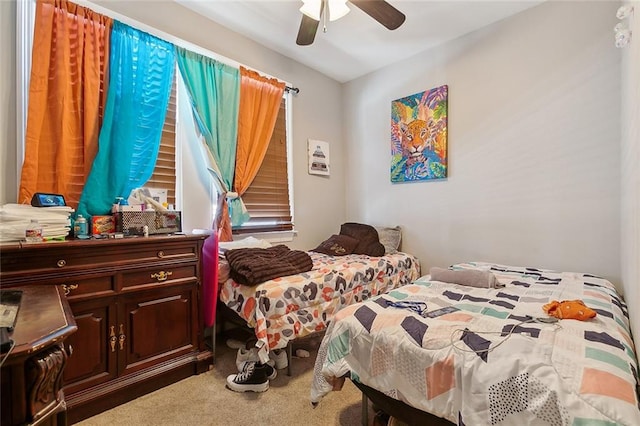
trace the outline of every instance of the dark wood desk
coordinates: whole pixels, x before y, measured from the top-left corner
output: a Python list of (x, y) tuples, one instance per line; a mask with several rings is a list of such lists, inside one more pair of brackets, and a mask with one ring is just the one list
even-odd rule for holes
[[(77, 330), (73, 315), (61, 288), (57, 286), (24, 286), (11, 289), (23, 291), (15, 327), (11, 337), (15, 344), (3, 364), (0, 373), (1, 389), (1, 425), (21, 425), (25, 424), (54, 425), (66, 424), (66, 406), (62, 383), (63, 370), (67, 359), (67, 351), (63, 345), (65, 339)], [(0, 360), (7, 354), (2, 354)]]

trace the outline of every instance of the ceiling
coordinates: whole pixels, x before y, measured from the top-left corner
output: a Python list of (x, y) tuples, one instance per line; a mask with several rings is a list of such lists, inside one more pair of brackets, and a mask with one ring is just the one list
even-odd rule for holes
[(406, 15), (406, 20), (400, 28), (390, 31), (350, 3), (347, 3), (351, 10), (345, 17), (327, 24), (327, 32), (323, 34), (321, 22), (313, 44), (309, 46), (298, 46), (295, 42), (301, 19), (301, 0), (270, 1), (264, 0), (173, 0), (180, 4), (210, 19), (267, 47), (314, 69), (340, 82), (346, 82), (413, 55), (437, 45), (493, 23), (541, 3), (545, 0), (501, 0), (497, 1), (475, 0), (471, 1), (453, 0), (444, 1), (388, 0), (391, 4)]

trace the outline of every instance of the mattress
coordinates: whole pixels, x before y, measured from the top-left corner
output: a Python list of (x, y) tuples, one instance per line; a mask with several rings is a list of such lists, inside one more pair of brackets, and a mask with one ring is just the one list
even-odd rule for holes
[(257, 339), (264, 342), (269, 349), (284, 348), (292, 340), (325, 330), (336, 313), (346, 306), (369, 299), (373, 296), (389, 291), (410, 283), (420, 277), (420, 267), (418, 259), (412, 255), (400, 252), (379, 257), (371, 257), (364, 255), (331, 256), (309, 251), (313, 264), (312, 270), (304, 273), (273, 279), (254, 286), (250, 286), (239, 284), (230, 279), (221, 284), (219, 300), (235, 312), (254, 330)]
[[(311, 401), (316, 404), (347, 376), (408, 405), (458, 424), (475, 425), (550, 425), (640, 425), (637, 388), (638, 364), (630, 331), (627, 306), (610, 282), (595, 275), (491, 264), (482, 261), (453, 265), (454, 269), (490, 270), (504, 287), (495, 289), (471, 287), (435, 281), (425, 276), (408, 285), (364, 302), (348, 306), (337, 314), (325, 334), (317, 356), (311, 393)], [(541, 307), (554, 300), (581, 300), (596, 312), (596, 317), (585, 321), (562, 319), (555, 323), (542, 322), (549, 317)]]

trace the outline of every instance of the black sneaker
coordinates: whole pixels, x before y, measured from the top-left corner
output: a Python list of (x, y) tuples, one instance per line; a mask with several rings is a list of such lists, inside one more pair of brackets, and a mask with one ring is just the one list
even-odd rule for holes
[(266, 374), (268, 379), (271, 380), (275, 379), (277, 375), (277, 371), (274, 367), (267, 363), (268, 364), (261, 364), (265, 369)]
[(238, 392), (264, 392), (268, 390), (269, 386), (269, 380), (275, 378), (277, 374), (276, 370), (272, 367), (268, 365), (259, 363), (246, 363), (243, 368), (242, 372), (228, 376), (226, 380), (228, 389)]

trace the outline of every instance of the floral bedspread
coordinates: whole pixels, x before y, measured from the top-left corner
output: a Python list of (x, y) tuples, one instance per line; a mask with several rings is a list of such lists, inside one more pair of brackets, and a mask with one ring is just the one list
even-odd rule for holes
[(379, 257), (371, 257), (364, 255), (331, 256), (311, 251), (309, 254), (313, 261), (313, 270), (304, 273), (273, 279), (255, 286), (241, 285), (229, 279), (221, 285), (220, 300), (246, 321), (249, 326), (254, 328), (257, 339), (266, 342), (268, 349), (277, 349), (286, 347), (289, 341), (324, 330), (337, 312), (347, 306), (410, 283), (420, 277), (420, 267), (418, 259), (412, 255), (400, 252)]
[[(454, 269), (489, 269), (505, 287), (494, 289), (477, 288), (434, 281), (425, 276), (411, 284), (364, 302), (349, 306), (338, 313), (326, 332), (317, 355), (310, 400), (315, 403), (325, 397), (346, 373), (355, 380), (409, 405), (461, 425), (561, 425), (584, 426), (640, 425), (640, 411), (638, 407), (638, 363), (630, 331), (627, 306), (610, 281), (588, 274), (561, 272), (476, 262), (454, 265)], [(541, 306), (553, 300), (580, 300), (597, 312), (596, 317), (585, 321), (566, 319), (553, 323), (543, 322), (549, 318)]]

